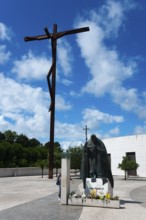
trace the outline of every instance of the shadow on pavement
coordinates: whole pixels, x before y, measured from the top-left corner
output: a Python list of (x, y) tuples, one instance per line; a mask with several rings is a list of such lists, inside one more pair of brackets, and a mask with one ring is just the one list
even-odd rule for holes
[(125, 200), (120, 200), (120, 204), (123, 205), (126, 203), (137, 204), (141, 204), (143, 203), (139, 201)]
[(82, 207), (75, 206), (61, 205), (59, 201), (58, 202), (58, 197), (56, 193), (49, 196), (35, 200), (32, 201), (21, 205), (16, 206), (12, 208), (7, 209), (0, 211), (0, 220), (47, 220), (57, 220), (55, 219), (64, 220), (78, 220), (80, 216), (82, 211)]

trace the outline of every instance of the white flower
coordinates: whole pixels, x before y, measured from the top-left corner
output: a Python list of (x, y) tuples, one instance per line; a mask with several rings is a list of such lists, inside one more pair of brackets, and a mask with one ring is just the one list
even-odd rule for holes
[(76, 193), (71, 196), (74, 197), (74, 198), (78, 196), (77, 195)]
[(86, 198), (86, 194), (84, 192), (81, 197), (84, 198)]

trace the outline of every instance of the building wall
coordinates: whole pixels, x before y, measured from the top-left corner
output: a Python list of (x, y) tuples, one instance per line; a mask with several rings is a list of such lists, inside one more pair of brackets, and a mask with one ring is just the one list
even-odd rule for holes
[(106, 139), (102, 140), (106, 147), (108, 153), (111, 154), (111, 166), (113, 175), (122, 175), (124, 174), (122, 170), (118, 168), (118, 164), (122, 162), (122, 158), (124, 155), (125, 157), (127, 152), (135, 152), (136, 160), (136, 161), (139, 165), (138, 169), (137, 170), (137, 175), (141, 177), (146, 177), (146, 134), (142, 134), (138, 135), (135, 135), (119, 137)]
[[(20, 168), (0, 168), (0, 177), (10, 177), (14, 176), (12, 177), (17, 176), (29, 176), (38, 175), (42, 175), (42, 171), (41, 168), (33, 167), (22, 167)], [(48, 174), (48, 169), (44, 169), (43, 174), (46, 175)]]

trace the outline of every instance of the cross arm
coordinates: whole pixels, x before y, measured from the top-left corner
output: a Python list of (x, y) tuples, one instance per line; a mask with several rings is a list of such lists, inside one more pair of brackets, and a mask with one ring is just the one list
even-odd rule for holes
[(26, 36), (24, 39), (24, 41), (28, 41), (41, 40), (52, 38), (47, 36), (48, 35), (40, 35), (38, 36), (34, 36), (30, 37)]
[(61, 32), (59, 32), (55, 35), (57, 35), (57, 38), (59, 38), (66, 35), (76, 34), (79, 33), (89, 31), (89, 27), (84, 27), (82, 28), (69, 30)]
[[(69, 30), (61, 32), (56, 33), (54, 34), (55, 33), (50, 34), (50, 33), (46, 35), (41, 35), (29, 37), (27, 35), (24, 39), (24, 41), (28, 41), (41, 40), (53, 38), (57, 39), (63, 36), (68, 35), (79, 33), (87, 31), (89, 31), (89, 27), (84, 27), (82, 28)], [(45, 29), (45, 33), (46, 31), (48, 29)]]

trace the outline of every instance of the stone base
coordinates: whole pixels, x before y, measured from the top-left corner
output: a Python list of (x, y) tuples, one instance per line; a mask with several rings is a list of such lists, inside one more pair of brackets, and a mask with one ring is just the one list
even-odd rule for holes
[(84, 200), (83, 200), (80, 198), (69, 198), (68, 201), (68, 205), (83, 206), (97, 207), (108, 208), (120, 208), (120, 200), (113, 200), (105, 201), (98, 199), (87, 199), (87, 198)]

